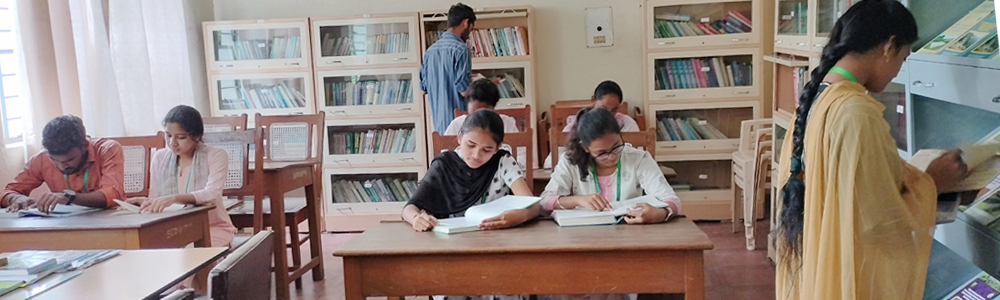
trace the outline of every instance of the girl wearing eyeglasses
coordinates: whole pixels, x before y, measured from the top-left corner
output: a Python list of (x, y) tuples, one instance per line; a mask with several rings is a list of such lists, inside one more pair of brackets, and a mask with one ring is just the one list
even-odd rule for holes
[(629, 200), (644, 195), (652, 195), (669, 205), (665, 208), (657, 208), (645, 203), (638, 205), (625, 216), (625, 221), (629, 224), (660, 223), (680, 213), (681, 207), (679, 199), (662, 174), (658, 166), (649, 153), (625, 144), (621, 136), (621, 129), (613, 113), (605, 109), (585, 108), (576, 115), (576, 122), (567, 145), (568, 151), (563, 154), (553, 171), (550, 181), (541, 196), (544, 202), (544, 209), (547, 214), (556, 209), (575, 209), (580, 207), (598, 211), (609, 209), (612, 202)]

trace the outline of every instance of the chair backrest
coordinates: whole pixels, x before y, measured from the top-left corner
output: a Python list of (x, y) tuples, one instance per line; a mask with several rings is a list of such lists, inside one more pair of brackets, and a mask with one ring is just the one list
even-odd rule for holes
[(549, 147), (550, 145), (549, 137), (550, 121), (550, 114), (544, 111), (539, 119), (537, 130), (538, 144), (538, 152), (537, 154), (540, 159), (543, 159), (549, 155), (550, 151)]
[(772, 119), (761, 119), (745, 120), (741, 122), (740, 133), (739, 151), (755, 151), (758, 137), (756, 133), (757, 130), (771, 127), (772, 123)]
[(125, 137), (111, 138), (121, 144), (124, 158), (124, 190), (126, 197), (130, 197), (149, 196), (151, 158), (154, 151), (165, 147), (164, 132), (159, 132), (155, 135), (151, 136)]
[[(517, 108), (497, 109), (495, 110), (497, 113), (509, 116), (515, 119), (517, 124), (517, 128), (521, 131), (525, 131), (531, 125), (527, 123), (529, 123), (531, 119), (531, 105), (527, 105), (522, 108)], [(455, 108), (454, 113), (455, 117), (466, 115), (469, 113)]]
[(245, 113), (238, 116), (227, 116), (203, 117), (203, 123), (205, 128), (205, 132), (224, 132), (242, 130), (247, 129), (248, 116)]
[[(655, 132), (651, 129), (646, 129), (648, 130), (637, 132), (626, 132), (622, 133), (622, 138), (624, 142), (632, 145), (632, 147), (649, 152), (655, 159)], [(550, 146), (552, 150), (552, 165), (553, 167), (557, 165), (559, 158), (559, 146), (565, 145), (568, 140), (568, 134), (557, 130), (554, 127), (550, 129), (550, 134), (552, 138), (552, 145)]]
[(211, 299), (216, 300), (245, 299), (249, 300), (262, 299), (270, 299), (271, 291), (271, 266), (273, 250), (273, 236), (271, 231), (260, 231), (249, 240), (231, 253), (210, 271), (209, 278)]
[(635, 107), (634, 110), (634, 119), (636, 122), (640, 131), (644, 131), (647, 129), (646, 118), (639, 107)]
[[(532, 134), (531, 129), (529, 126), (526, 131), (514, 133), (506, 133), (504, 136), (504, 143), (510, 147), (511, 154), (521, 165), (525, 167), (525, 178), (529, 188), (533, 188), (533, 171), (532, 162), (534, 157), (532, 151)], [(436, 132), (432, 132), (433, 150), (433, 157), (446, 151), (453, 150), (457, 148), (459, 144), (455, 136), (443, 136)]]
[(551, 128), (556, 128), (561, 132), (567, 125), (567, 118), (571, 116), (575, 116), (580, 110), (589, 106), (580, 107), (574, 106), (561, 106), (552, 105), (549, 112), (550, 116), (551, 123)]
[(325, 115), (321, 110), (318, 114), (302, 115), (264, 116), (258, 113), (255, 117), (255, 126), (261, 131), (262, 147), (257, 149), (263, 149), (263, 156), (264, 162), (301, 162), (317, 164), (322, 164), (323, 155), (322, 151), (325, 131), (323, 127)]
[(206, 132), (202, 139), (206, 145), (224, 149), (227, 152), (229, 160), (229, 165), (228, 172), (223, 192), (224, 196), (248, 196), (254, 194), (253, 183), (253, 176), (257, 176), (256, 169), (249, 168), (250, 155), (257, 152), (250, 152), (250, 148), (261, 149), (258, 145), (258, 137), (259, 131), (239, 129), (235, 131), (221, 132)]

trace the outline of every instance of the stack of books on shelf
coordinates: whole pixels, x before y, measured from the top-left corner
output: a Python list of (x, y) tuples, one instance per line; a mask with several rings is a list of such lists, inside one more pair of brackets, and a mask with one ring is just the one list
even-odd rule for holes
[(328, 32), (324, 34), (321, 46), (323, 56), (345, 56), (360, 55), (383, 54), (402, 53), (409, 52), (409, 34), (405, 32), (397, 33), (371, 35), (364, 37), (364, 44), (360, 48), (354, 36), (340, 37), (336, 37)]
[(729, 138), (718, 129), (707, 121), (692, 117), (682, 118), (673, 118), (663, 117), (658, 121), (657, 131), (656, 131), (658, 141), (706, 140), (713, 139), (726, 139)]
[[(301, 44), (298, 36), (292, 36), (290, 37), (275, 37), (271, 40), (262, 39), (246, 40), (234, 40), (232, 45), (217, 45), (218, 52), (220, 61), (235, 60), (281, 59), (294, 58), (299, 58), (301, 55)], [(221, 33), (217, 32), (216, 35), (221, 37)], [(216, 41), (221, 41), (221, 38), (217, 38)], [(222, 50), (227, 48), (229, 51)]]
[(720, 87), (747, 86), (752, 85), (752, 64), (744, 62), (732, 61), (726, 64), (722, 58), (703, 58), (658, 60), (656, 68), (656, 90), (671, 89), (709, 88)]
[(408, 201), (416, 190), (417, 186), (417, 182), (411, 179), (387, 178), (369, 180), (334, 180), (331, 186), (335, 203), (362, 203), (385, 202), (399, 202)]
[(805, 86), (808, 82), (809, 74), (809, 69), (806, 67), (796, 67), (791, 70), (793, 73), (793, 94), (795, 98), (796, 108), (798, 107), (799, 100), (802, 90), (804, 90)]
[(492, 75), (491, 80), (495, 79), (499, 80), (499, 84), (497, 86), (499, 90), (500, 96), (502, 99), (513, 98), (521, 98), (525, 97), (525, 91), (523, 86), (520, 80), (513, 76), (509, 74), (493, 76)]
[[(466, 41), (474, 57), (522, 56), (528, 54), (528, 45), (527, 28), (519, 26), (514, 27), (482, 29), (478, 29), (470, 33), (469, 39)], [(427, 34), (428, 39), (427, 44), (428, 47), (438, 40), (445, 31), (428, 31)]]
[(271, 85), (265, 84), (238, 84), (234, 88), (238, 99), (228, 98), (222, 98), (220, 105), (221, 109), (225, 110), (244, 109), (269, 109), (292, 108), (300, 108), (305, 106), (306, 101), (304, 96), (298, 91), (293, 89), (285, 82)]
[(400, 104), (414, 103), (411, 94), (411, 80), (406, 79), (402, 80), (364, 80), (355, 82), (347, 81), (340, 81), (336, 82), (330, 81), (325, 81), (326, 106), (377, 105)]
[(358, 132), (330, 132), (328, 137), (329, 139), (331, 154), (335, 155), (344, 154), (376, 154), (399, 153), (411, 153), (415, 151), (416, 143), (413, 128), (407, 129), (376, 129)]
[[(17, 252), (0, 254), (7, 259), (7, 264), (0, 267), (0, 296), (16, 289), (36, 283), (52, 275), (72, 272), (83, 269), (116, 256), (120, 254), (120, 250), (86, 250), (52, 251), (23, 250)], [(64, 276), (63, 280), (68, 280), (80, 273), (76, 272), (70, 276)], [(53, 287), (46, 284), (46, 286), (36, 287), (44, 290)]]
[(778, 34), (797, 35), (805, 35), (807, 32), (808, 24), (807, 20), (808, 12), (808, 5), (806, 1), (803, 1), (794, 3), (790, 10), (784, 10), (784, 6), (782, 9), (780, 19), (778, 26)]
[(672, 13), (658, 14), (654, 16), (655, 38), (662, 38), (711, 35), (741, 33), (747, 33), (752, 31), (752, 21), (737, 11), (730, 11), (726, 16), (719, 20), (711, 21), (706, 18), (692, 22), (692, 16), (685, 14), (676, 14)]
[(987, 59), (998, 59), (998, 45), (995, 6), (994, 1), (985, 1), (961, 19), (921, 48), (918, 53), (947, 55), (951, 56), (968, 57)]

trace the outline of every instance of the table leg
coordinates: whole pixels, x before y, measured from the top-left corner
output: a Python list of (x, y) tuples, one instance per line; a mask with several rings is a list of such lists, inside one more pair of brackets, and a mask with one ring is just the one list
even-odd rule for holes
[[(364, 300), (365, 298), (363, 294), (363, 285), (361, 277), (361, 270), (360, 263), (357, 258), (344, 257), (343, 260), (344, 284), (345, 290), (345, 300)], [(390, 296), (390, 300), (392, 300)]]
[(309, 229), (310, 261), (314, 260), (318, 260), (318, 264), (312, 269), (312, 276), (314, 281), (320, 281), (324, 279), (325, 275), (322, 251), (322, 241), (320, 223), (322, 220), (320, 196), (322, 194), (317, 187), (321, 187), (322, 177), (319, 167), (315, 167), (313, 184), (306, 186), (305, 191), (307, 203), (307, 220)]
[(704, 300), (704, 256), (703, 251), (688, 251), (685, 258), (685, 300)]
[(279, 185), (269, 190), (272, 191), (269, 196), (271, 206), (270, 221), (271, 227), (275, 235), (273, 256), (274, 254), (274, 266), (276, 289), (276, 295), (278, 299), (285, 300), (290, 298), (289, 281), (289, 272), (286, 246), (286, 242), (287, 227), (285, 226), (284, 201), (284, 190), (281, 186), (280, 182), (273, 182), (271, 183)]
[[(193, 276), (192, 283), (192, 288), (194, 288), (197, 295), (207, 295), (208, 291), (208, 279), (213, 263), (211, 265), (200, 270)], [(194, 242), (194, 247), (211, 247), (211, 237), (208, 216), (208, 211), (201, 213), (202, 235), (200, 240)]]

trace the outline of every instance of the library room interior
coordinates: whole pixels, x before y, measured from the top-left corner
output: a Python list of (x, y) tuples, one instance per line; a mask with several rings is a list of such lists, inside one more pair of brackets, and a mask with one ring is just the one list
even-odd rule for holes
[(855, 299), (1000, 300), (1000, 61), (995, 0), (365, 0), (140, 0), (0, 0), (0, 260), (0, 300), (47, 299), (121, 299), (486, 300)]

